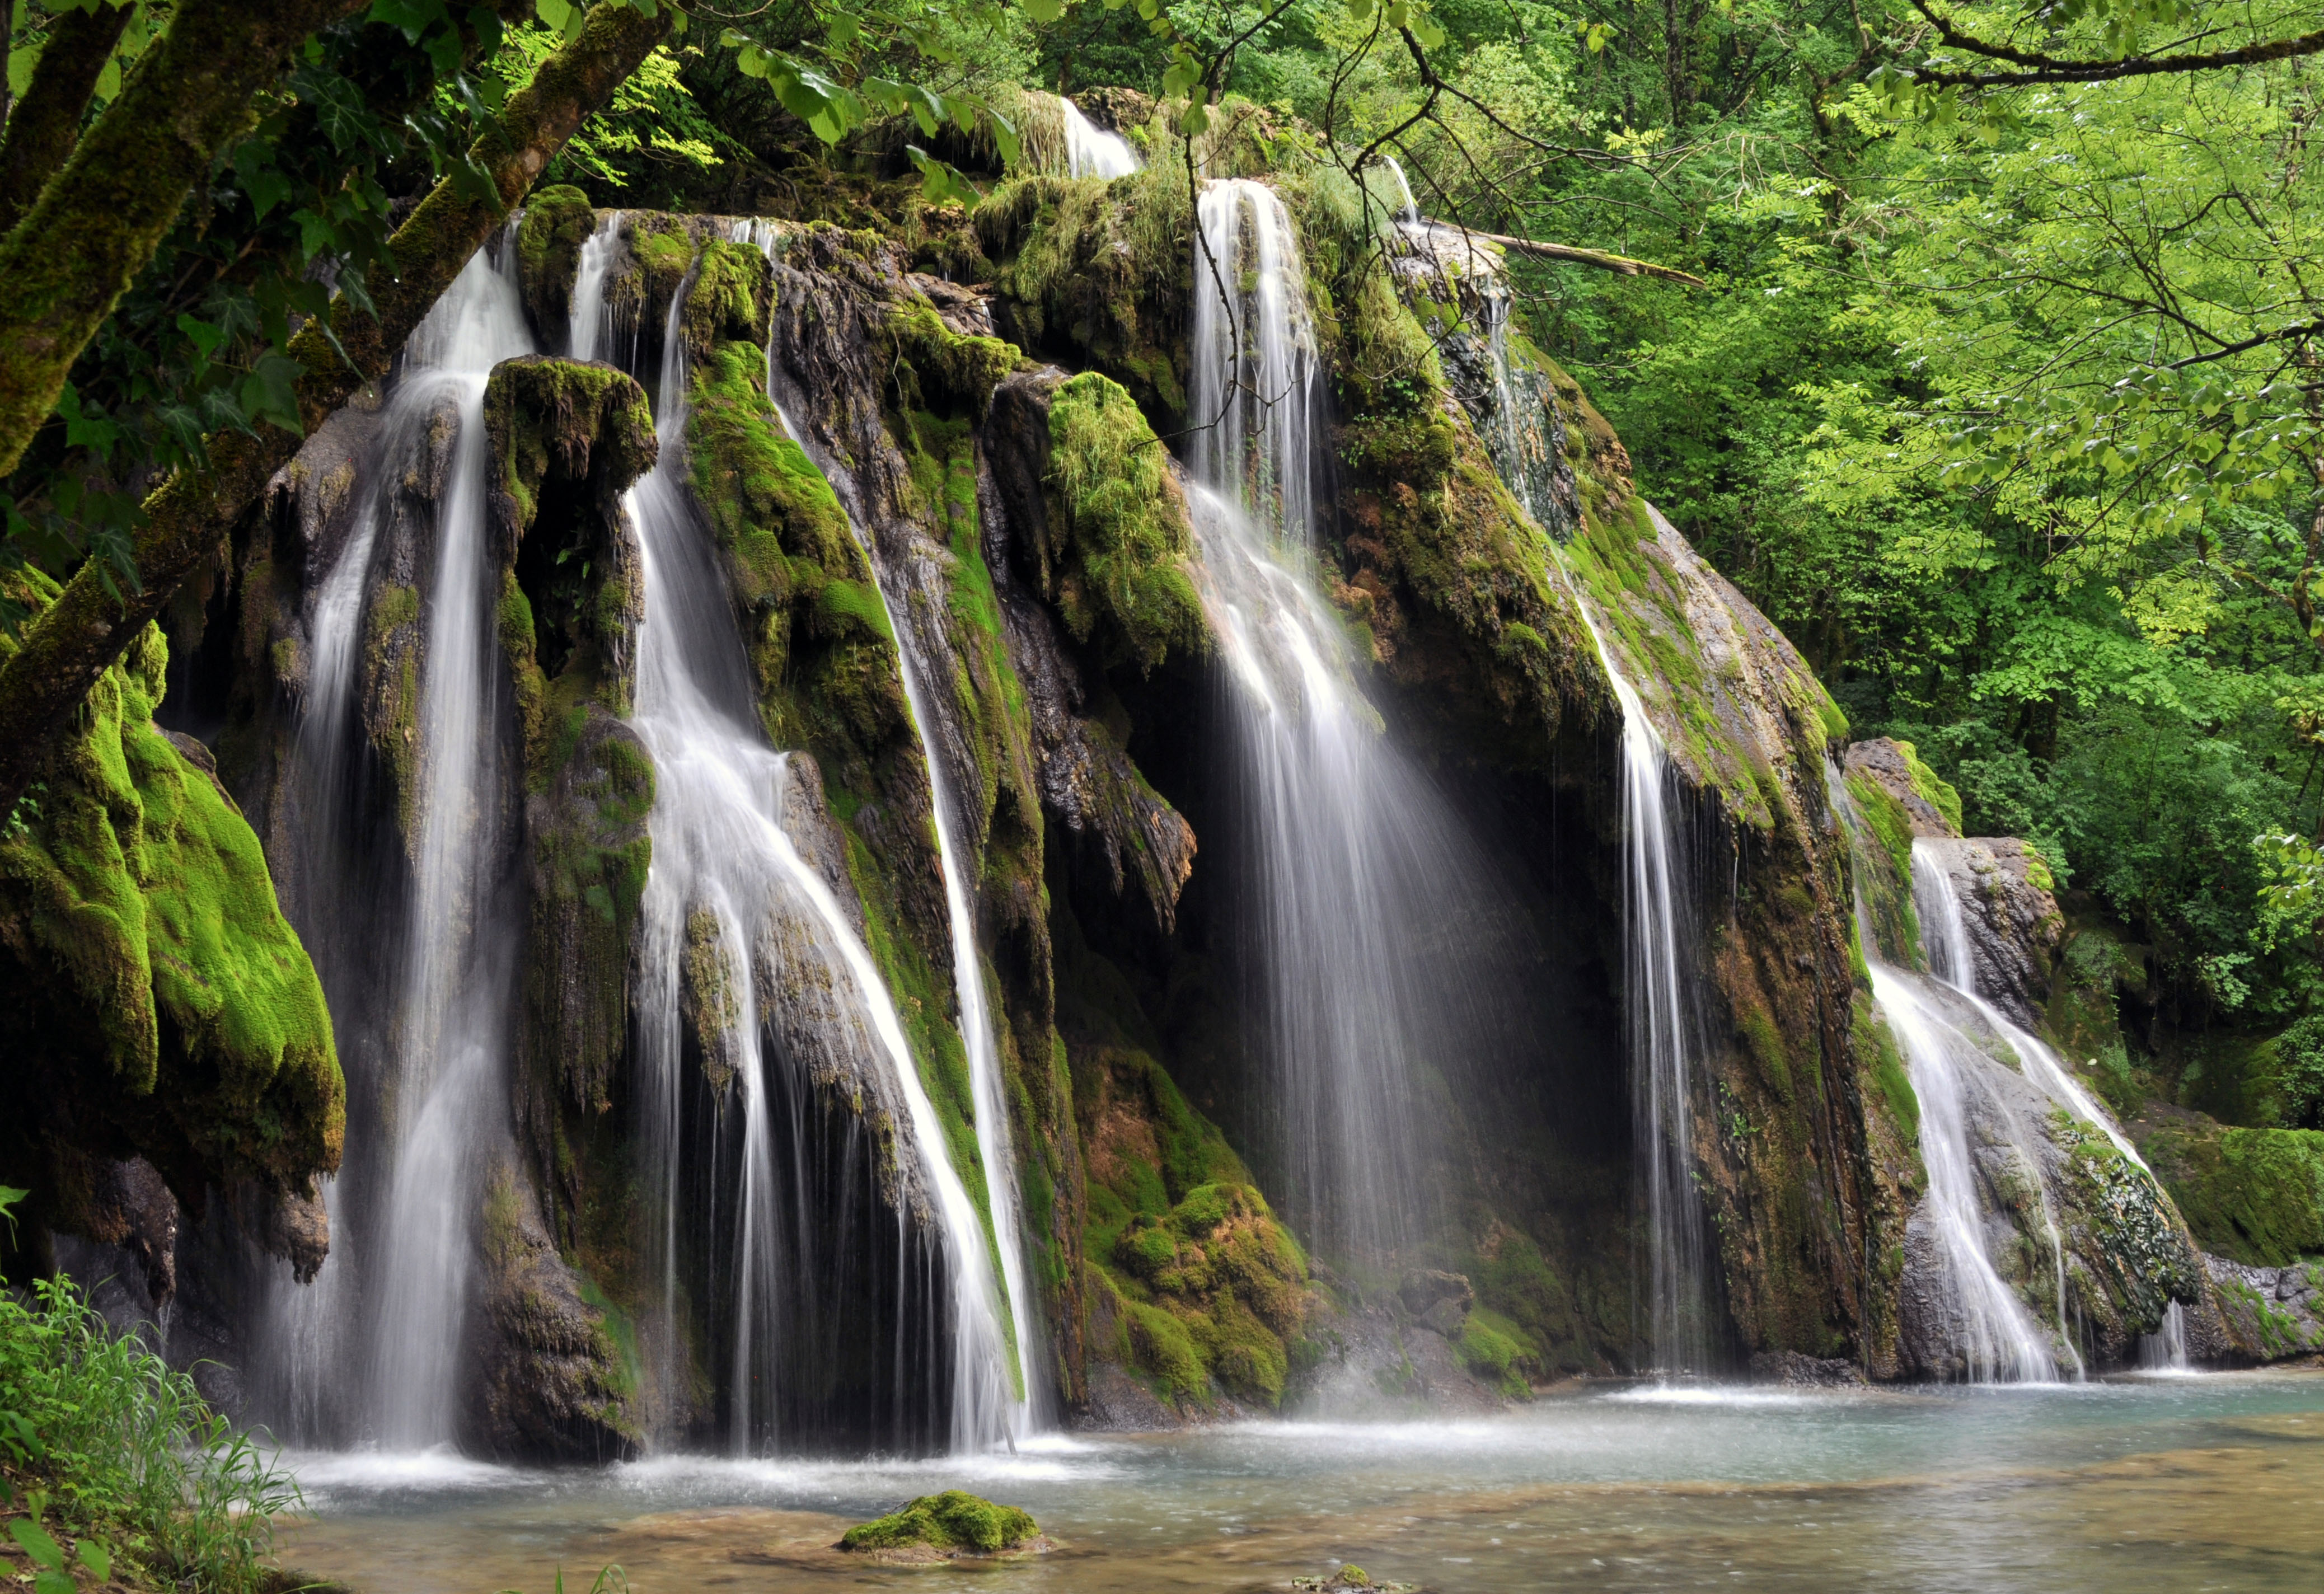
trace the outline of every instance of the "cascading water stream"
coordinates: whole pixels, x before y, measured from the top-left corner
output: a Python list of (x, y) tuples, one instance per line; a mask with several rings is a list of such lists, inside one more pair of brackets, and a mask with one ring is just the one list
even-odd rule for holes
[[(1979, 987), (1966, 915), (1950, 874), (1923, 838), (1915, 838), (1912, 855), (1913, 895), (1932, 975), (1967, 999), (2017, 1056), (2028, 1078), (2072, 1116), (2098, 1129), (2125, 1157), (2153, 1176), (2142, 1156), (2046, 1043), (2014, 1024)], [(2174, 1301), (2166, 1308), (2163, 1327), (2154, 1334), (2140, 1336), (2140, 1364), (2153, 1369), (2184, 1371), (2190, 1368), (2183, 1308)], [(2060, 1295), (2063, 1299), (2061, 1250)]]
[(1131, 175), (1144, 165), (1126, 138), (1119, 134), (1097, 127), (1068, 97), (1056, 97), (1064, 126), (1067, 161), (1067, 175), (1074, 178), (1096, 177), (1111, 180)]
[(1883, 961), (1862, 894), (1860, 877), (1872, 840), (1836, 768), (1826, 763), (1826, 788), (1856, 858), (1858, 927), (1877, 1003), (1903, 1050), (1907, 1076), (1919, 1106), (1919, 1144), (1928, 1184), (1924, 1208), (1950, 1316), (1950, 1339), (1971, 1383), (2051, 1383), (2060, 1377), (2056, 1358), (2023, 1301), (2000, 1276), (1988, 1252), (1969, 1134), (1969, 1092), (1981, 1090), (1982, 1052), (1945, 1012), (1939, 992), (1951, 990)]
[(1579, 585), (1567, 581), (1622, 711), (1621, 812), (1625, 865), (1625, 1021), (1630, 1064), (1634, 1134), (1647, 1236), (1646, 1341), (1654, 1367), (1666, 1375), (1709, 1371), (1702, 1208), (1693, 1184), (1692, 1055), (1699, 1040), (1683, 912), (1692, 906), (1679, 872), (1683, 853), (1670, 802), (1672, 774), (1668, 752), (1637, 690), (1610, 652)]
[(1968, 999), (2018, 1056), (2031, 1080), (2073, 1115), (2100, 1129), (2122, 1154), (2144, 1169), (2145, 1164), (2135, 1147), (2065, 1067), (2050, 1046), (2013, 1023), (1978, 988), (1965, 915), (1948, 871), (1933, 855), (1925, 837), (1914, 842), (1912, 856), (1912, 889), (1932, 974)]
[(1355, 681), (1345, 628), (1319, 595), (1310, 478), (1318, 421), (1319, 367), (1296, 238), (1281, 199), (1257, 181), (1209, 182), (1199, 198), (1190, 410), (1197, 426), (1189, 450), (1199, 586), (1231, 673), (1226, 705), (1236, 745), (1249, 896), (1243, 920), (1259, 1030), (1275, 1070), (1285, 1205), (1313, 1240), (1361, 1259), (1388, 1259), (1422, 1237), (1429, 1223), (1425, 1081), (1487, 1046), (1475, 1038), (1498, 998), (1477, 979), (1478, 962), (1433, 951), (1464, 929), (1474, 947), (1496, 902), (1469, 840), (1425, 778), (1396, 751)]
[(1868, 959), (1876, 999), (1904, 1052), (1907, 1075), (1919, 1105), (1919, 1141), (1927, 1179), (1926, 1211), (1950, 1296), (1953, 1340), (1969, 1382), (2055, 1382), (2060, 1375), (2057, 1360), (2022, 1300), (1999, 1276), (1988, 1253), (1968, 1133), (1969, 1092), (1980, 1089), (1976, 1070), (1981, 1058), (1974, 1041), (1949, 1020), (1915, 978), (1877, 959)]
[[(1015, 1392), (1004, 1433), (1021, 1433), (1047, 1423), (1047, 1382), (1038, 1373), (1038, 1318), (1024, 1251), (1021, 1206), (1001, 1063), (975, 934), (973, 913), (964, 860), (967, 855), (948, 767), (929, 733), (936, 722), (924, 681), (928, 672), (882, 572), (879, 586), (897, 642), (901, 679), (928, 774), (962, 1037), (967, 1054), (980, 1161), (984, 1171), (993, 1245), (1003, 1289), (1005, 1314), (994, 1322), (1010, 1354), (1003, 1363)], [(731, 233), (772, 256), (779, 234), (766, 222), (742, 222)], [(850, 516), (851, 528), (877, 568), (875, 544)], [(784, 426), (805, 447), (805, 435), (784, 415)], [(770, 348), (768, 394), (774, 403), (773, 353)], [(996, 1436), (979, 1426), (982, 1443)]]
[[(744, 1120), (731, 1442), (742, 1449), (770, 1435), (772, 1388), (755, 1389), (765, 1368), (770, 1387), (781, 1372), (762, 1341), (779, 1290), (816, 1288), (814, 1278), (777, 1273), (774, 1230), (783, 1215), (770, 1143), (769, 1077), (751, 951), (759, 927), (781, 903), (806, 909), (835, 982), (852, 993), (904, 1104), (950, 1264), (953, 1346), (951, 1439), (955, 1451), (975, 1451), (1010, 1436), (1020, 1406), (1010, 1392), (1006, 1342), (982, 1222), (967, 1190), (944, 1152), (945, 1138), (883, 981), (828, 886), (803, 859), (778, 819), (786, 763), (755, 725), (729, 606), (685, 495), (686, 351), (679, 327), (683, 290), (669, 308), (656, 421), (661, 449), (655, 467), (624, 496), (643, 550), (645, 606), (633, 724), (654, 758), (658, 795), (650, 824), (655, 850), (644, 905), (647, 967), (640, 1003), (655, 1182), (667, 1215), (676, 1212), (678, 965), (692, 916), (707, 913), (709, 933), (742, 990), (727, 1042), (737, 1060)], [(579, 308), (604, 305), (603, 279), (617, 241), (611, 221), (584, 246), (576, 293), (576, 355), (595, 350), (604, 332), (602, 312), (583, 327)]]
[[(278, 873), (283, 906), (316, 961), (336, 1013), (360, 1011), (363, 993), (377, 976), (374, 926), (346, 908), (346, 883), (358, 866), (346, 833), (356, 760), (351, 743), (366, 594), (383, 521), (392, 514), (401, 462), (420, 456), (440, 407), (456, 407), (467, 381), (515, 343), (520, 331), (504, 319), (506, 282), (480, 251), (407, 345), (368, 460), (385, 478), (369, 484), (345, 545), (317, 591), (307, 630), (312, 639), (288, 785), (298, 817), (290, 827), (299, 863)], [(278, 1433), (313, 1439), (342, 1428), (348, 1399), (345, 1336), (361, 1283), (364, 1237), (348, 1207), (346, 1190), (373, 1172), (364, 1137), (351, 1136), (341, 1175), (318, 1180), (333, 1246), (314, 1282), (300, 1285), (284, 1266), (270, 1271), (257, 1356), (259, 1397)]]
[(436, 527), (436, 572), (428, 600), (419, 725), (411, 938), (401, 996), (392, 1098), (398, 1104), (386, 1199), (365, 1311), (372, 1328), (368, 1423), (382, 1444), (417, 1449), (451, 1439), (458, 1377), (458, 1353), (488, 1127), (503, 1122), (512, 944), (498, 887), (504, 873), (502, 695), (493, 640), (494, 585), (489, 580), (484, 395), (489, 373), (501, 360), (532, 352), (507, 238), (496, 253), (480, 251), (410, 341), (405, 361), (453, 401), (457, 427)]

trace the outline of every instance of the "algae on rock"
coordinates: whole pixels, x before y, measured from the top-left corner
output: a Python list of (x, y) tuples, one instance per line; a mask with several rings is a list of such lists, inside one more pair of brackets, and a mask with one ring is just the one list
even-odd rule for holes
[[(0, 824), (0, 990), (19, 1023), (6, 1058), (12, 1123), (0, 1136), (0, 1179), (33, 1187), (32, 1221), (74, 1228), (78, 1214), (42, 1207), (59, 1184), (49, 1165), (58, 1156), (143, 1156), (191, 1211), (200, 1212), (206, 1189), (254, 1183), (277, 1201), (312, 1196), (314, 1176), (337, 1169), (344, 1135), (345, 1088), (321, 985), (297, 934), (283, 918), (257, 837), (218, 781), (207, 750), (152, 723), (164, 687), (167, 644), (150, 626), (90, 691), (78, 733), (51, 754), (38, 783)], [(9, 577), (15, 600), (38, 612), (54, 599), (55, 583), (27, 570)], [(309, 1242), (295, 1260), (309, 1276), (322, 1259)]]

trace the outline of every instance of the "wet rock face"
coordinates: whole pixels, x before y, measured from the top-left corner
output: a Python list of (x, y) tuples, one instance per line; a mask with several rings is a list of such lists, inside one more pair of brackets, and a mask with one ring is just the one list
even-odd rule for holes
[(2207, 1254), (2204, 1259), (2217, 1304), (2216, 1334), (2221, 1342), (2215, 1348), (2190, 1344), (2190, 1350), (2200, 1356), (2208, 1349), (2219, 1359), (2261, 1363), (2324, 1352), (2324, 1263), (2301, 1262), (2280, 1267), (2256, 1267)]
[(641, 1381), (632, 1350), (626, 1351), (611, 1322), (613, 1309), (592, 1306), (583, 1300), (581, 1277), (559, 1256), (529, 1184), (504, 1167), (486, 1195), (482, 1254), (484, 1272), (470, 1331), (469, 1355), (477, 1377), (477, 1394), (467, 1409), (463, 1443), (491, 1455), (578, 1461), (614, 1460), (630, 1453), (641, 1431), (632, 1405)]
[(1922, 765), (1911, 745), (1886, 737), (1852, 743), (1846, 751), (1843, 766), (1849, 774), (1871, 779), (1904, 808), (1913, 836), (1958, 837), (1960, 833), (1958, 797), (1952, 797), (1949, 813), (1944, 800), (1952, 794)]
[[(2170, 1305), (2200, 1306), (2205, 1292), (2201, 1259), (2152, 1177), (2098, 1129), (2072, 1119), (2024, 1073), (2007, 1044), (1965, 1002), (1937, 987), (1934, 1000), (1948, 1000), (1947, 1016), (1984, 1054), (1964, 1057), (1962, 1116), (1983, 1221), (1982, 1246), (2002, 1279), (2018, 1297), (2063, 1368), (2119, 1366), (2136, 1359), (2139, 1336), (2159, 1331)], [(1940, 1378), (1961, 1377), (1960, 1305), (1950, 1296), (1931, 1203), (1923, 1202), (1907, 1224), (1898, 1350), (1904, 1374)]]
[[(2041, 856), (2019, 838), (1943, 838), (1926, 841), (1924, 849), (1942, 866), (1961, 910), (1972, 969), (1959, 974), (1966, 981), (1973, 972), (1975, 989), (2021, 1027), (2033, 1031), (2042, 1025), (2051, 990), (2052, 966), (2064, 921), (2050, 889), (2052, 878)], [(1923, 926), (1924, 935), (1935, 933), (1935, 926)]]

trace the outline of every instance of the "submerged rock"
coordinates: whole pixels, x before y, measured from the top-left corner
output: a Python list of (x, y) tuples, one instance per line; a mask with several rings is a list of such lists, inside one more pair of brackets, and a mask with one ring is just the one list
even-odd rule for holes
[(996, 1504), (957, 1489), (916, 1498), (896, 1512), (847, 1530), (836, 1547), (885, 1561), (931, 1561), (960, 1558), (1041, 1553), (1056, 1547), (1040, 1531), (1032, 1516), (1021, 1509)]

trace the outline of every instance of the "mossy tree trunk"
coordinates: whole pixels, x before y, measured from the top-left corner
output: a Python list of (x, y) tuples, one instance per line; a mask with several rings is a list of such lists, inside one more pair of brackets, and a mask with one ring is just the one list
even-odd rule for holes
[[(253, 125), (252, 97), (278, 76), (287, 51), (318, 28), (358, 9), (363, 0), (189, 0), (179, 8), (162, 39), (85, 135), (31, 208), (0, 244), (0, 475), (12, 471), (55, 403), (73, 362), (158, 247), (189, 193), (228, 141)], [(59, 43), (77, 35), (60, 27)]]
[[(498, 201), (439, 182), (389, 242), (392, 272), (374, 273), (374, 316), (335, 300), (331, 326), (348, 359), (341, 360), (320, 328), (309, 327), (289, 346), (307, 370), (296, 389), (305, 430), (315, 429), (364, 382), (382, 377), (414, 327), (587, 116), (600, 109), (667, 32), (669, 14), (602, 5), (594, 8), (580, 33), (545, 59), (530, 85), (509, 99), (497, 128), (476, 143), (473, 158), (493, 176)], [(255, 432), (208, 437), (209, 469), (176, 472), (147, 498), (135, 547), (141, 589), (115, 591), (94, 561), (80, 571), (52, 606), (26, 628), (20, 650), (0, 671), (0, 813), (13, 809), (49, 745), (98, 677), (210, 553), (300, 445), (298, 435), (264, 424)], [(72, 181), (69, 170), (0, 252), (0, 460), (14, 461), (23, 438), (9, 439), (14, 396), (25, 377), (18, 364), (23, 336), (10, 327), (7, 307), (28, 292), (12, 275), (23, 237), (42, 235)], [(86, 331), (60, 360), (38, 411), (43, 416)], [(104, 122), (73, 158), (78, 168)], [(141, 80), (167, 63), (141, 69)]]
[(5, 143), (0, 143), (0, 235), (13, 230), (36, 199), (48, 178), (68, 161), (92, 93), (132, 14), (129, 6), (98, 5), (94, 11), (70, 11), (59, 17), (39, 59), (37, 73), (21, 104), (7, 116)]

